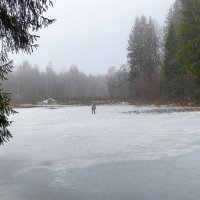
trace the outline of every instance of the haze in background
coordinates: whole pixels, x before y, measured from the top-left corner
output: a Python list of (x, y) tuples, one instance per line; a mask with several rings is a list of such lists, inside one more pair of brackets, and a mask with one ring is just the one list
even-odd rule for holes
[(11, 55), (11, 58), (14, 59), (14, 64), (17, 65), (27, 60), (34, 65), (38, 65), (41, 70), (45, 69), (51, 60), (53, 68), (60, 72), (63, 69), (68, 69), (72, 64), (77, 65), (80, 70), (86, 72), (84, 73), (101, 74), (106, 73), (110, 66), (117, 66), (127, 63), (127, 40), (132, 26), (137, 15), (145, 14), (146, 16), (150, 16), (155, 19), (161, 24), (163, 25), (169, 9), (174, 0), (123, 0), (69, 0), (65, 1), (61, 0), (53, 0), (54, 8), (50, 9), (48, 13), (48, 17), (57, 19), (56, 23), (38, 33), (41, 37), (38, 41), (39, 47), (32, 55), (21, 54), (17, 55)]

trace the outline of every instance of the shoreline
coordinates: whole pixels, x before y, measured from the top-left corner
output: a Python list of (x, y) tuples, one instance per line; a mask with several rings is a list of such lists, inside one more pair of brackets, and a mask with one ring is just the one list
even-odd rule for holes
[[(96, 101), (96, 105), (110, 105), (110, 106), (114, 105), (118, 105), (127, 106), (127, 105), (132, 106), (142, 107), (143, 106), (150, 106), (155, 107), (150, 110), (145, 110), (142, 112), (147, 113), (159, 113), (178, 112), (191, 112), (200, 111), (200, 106), (198, 105), (189, 105), (171, 104), (163, 104), (159, 105), (155, 103), (153, 104), (134, 104), (127, 102), (110, 102)], [(15, 109), (20, 108), (27, 108), (46, 107), (53, 107), (76, 106), (91, 106), (91, 104), (89, 103), (79, 102), (75, 102), (73, 103), (62, 103), (48, 104), (24, 103), (15, 104), (11, 104), (11, 108)], [(130, 114), (133, 113), (138, 114), (138, 112), (136, 111), (131, 111), (127, 112)]]

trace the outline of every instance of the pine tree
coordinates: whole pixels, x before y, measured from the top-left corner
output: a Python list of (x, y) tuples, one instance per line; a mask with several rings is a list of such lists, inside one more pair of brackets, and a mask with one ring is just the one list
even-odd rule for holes
[(150, 91), (151, 84), (153, 80), (157, 76), (154, 76), (157, 68), (160, 63), (159, 48), (159, 44), (155, 25), (152, 19), (150, 17), (147, 23), (147, 17), (143, 16), (141, 18), (137, 17), (134, 25), (129, 36), (128, 45), (128, 62), (130, 66), (129, 79), (130, 93), (131, 97), (135, 98), (144, 99), (148, 99), (153, 98), (154, 88)]
[(131, 68), (131, 72), (129, 72), (134, 74), (134, 72), (138, 67), (140, 71), (143, 71), (145, 67), (145, 60), (143, 59), (145, 54), (145, 49), (146, 36), (147, 24), (147, 20), (145, 16), (140, 17), (142, 18), (137, 17), (134, 25), (129, 36), (128, 45), (128, 49), (127, 47), (128, 53), (128, 62)]
[(146, 67), (145, 71), (148, 73), (154, 73), (156, 70), (159, 65), (160, 67), (160, 60), (159, 43), (158, 38), (156, 30), (155, 24), (150, 16), (147, 26), (146, 39), (145, 51)]
[(166, 35), (165, 42), (165, 50), (164, 61), (163, 70), (164, 76), (167, 82), (168, 86), (168, 90), (167, 94), (169, 98), (175, 100), (180, 98), (180, 96), (182, 96), (184, 92), (184, 83), (183, 85), (181, 80), (182, 80), (184, 76), (184, 74), (182, 71), (179, 59), (177, 59), (177, 56), (176, 56), (178, 48), (177, 36), (176, 35), (173, 22), (170, 22), (169, 26), (168, 27), (168, 31)]
[(188, 79), (184, 70), (181, 64), (180, 59), (177, 55), (177, 53), (180, 47), (179, 40), (179, 36), (180, 26), (182, 19), (180, 11), (181, 9), (181, 4), (180, 0), (176, 0), (169, 12), (169, 14), (167, 18), (165, 30), (164, 49), (164, 55), (163, 72), (165, 80), (167, 84), (167, 89), (166, 94), (169, 99), (174, 100), (186, 100), (191, 97), (188, 93)]
[(144, 71), (145, 66), (145, 62), (144, 58), (145, 50), (144, 51), (146, 36), (147, 20), (145, 16), (140, 17), (142, 18), (136, 17), (134, 25), (129, 36), (128, 45), (128, 49), (127, 47), (128, 53), (128, 62), (130, 66), (129, 79), (130, 93), (131, 97), (137, 97), (139, 94), (138, 80), (140, 79), (142, 71)]
[(163, 67), (165, 78), (168, 80), (172, 79), (173, 77), (176, 73), (174, 73), (178, 62), (176, 58), (177, 46), (177, 40), (174, 29), (174, 25), (173, 22), (170, 22), (168, 26), (168, 29), (165, 40), (165, 50), (164, 67)]
[(8, 57), (8, 52), (19, 53), (20, 51), (28, 53), (32, 53), (33, 49), (37, 47), (36, 42), (39, 36), (34, 34), (36, 32), (40, 29), (46, 27), (56, 20), (49, 19), (43, 16), (50, 6), (53, 6), (51, 0), (39, 0), (35, 1), (29, 0), (0, 0), (0, 39), (1, 43), (0, 58), (0, 145), (9, 140), (12, 136), (12, 135), (7, 128), (12, 123), (8, 120), (8, 116), (15, 113), (15, 111), (11, 109), (9, 105), (11, 100), (9, 94), (4, 92), (2, 86), (2, 81), (6, 79), (7, 74), (12, 71), (12, 61), (10, 61)]
[(181, 0), (182, 5), (181, 10), (183, 19), (181, 22), (179, 37), (179, 39), (180, 47), (178, 52), (178, 56), (184, 69), (187, 73), (188, 77), (189, 75), (195, 83), (195, 88), (193, 88), (193, 94), (195, 101), (196, 101), (200, 102), (200, 0)]

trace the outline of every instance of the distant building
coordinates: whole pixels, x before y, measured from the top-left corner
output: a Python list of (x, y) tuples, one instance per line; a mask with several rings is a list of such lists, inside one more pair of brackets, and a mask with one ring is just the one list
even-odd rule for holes
[(47, 99), (42, 101), (41, 103), (44, 104), (55, 104), (56, 103), (55, 99), (51, 98), (49, 98)]

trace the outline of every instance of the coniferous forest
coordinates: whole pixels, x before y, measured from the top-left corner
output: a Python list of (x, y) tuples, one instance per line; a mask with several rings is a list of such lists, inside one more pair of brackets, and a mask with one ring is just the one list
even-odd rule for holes
[(151, 18), (148, 19), (144, 16), (136, 18), (135, 23), (129, 37), (128, 54), (128, 62), (130, 67), (129, 76), (129, 89), (131, 97), (142, 100), (151, 100), (162, 99), (172, 101), (194, 102), (199, 104), (200, 100), (200, 27), (200, 0), (176, 0), (169, 11), (163, 31), (153, 22)]
[(200, 8), (200, 0), (176, 0), (169, 10), (164, 26), (159, 25), (155, 20), (144, 15), (136, 17), (129, 35), (127, 38), (127, 63), (118, 68), (113, 66), (109, 68), (107, 74), (98, 76), (91, 75), (87, 75), (79, 71), (77, 67), (73, 66), (67, 71), (55, 73), (52, 67), (48, 66), (44, 72), (39, 71), (37, 67), (33, 66), (27, 62), (23, 63), (15, 69), (13, 73), (9, 75), (8, 81), (4, 83), (4, 88), (12, 94), (13, 102), (37, 102), (46, 98), (52, 97), (58, 100), (75, 99), (101, 99), (124, 100), (132, 100), (136, 102), (151, 102), (160, 101), (194, 103), (200, 103)]

